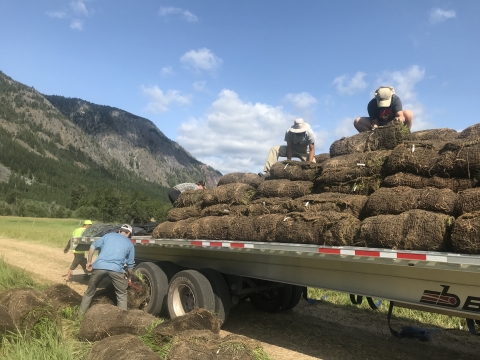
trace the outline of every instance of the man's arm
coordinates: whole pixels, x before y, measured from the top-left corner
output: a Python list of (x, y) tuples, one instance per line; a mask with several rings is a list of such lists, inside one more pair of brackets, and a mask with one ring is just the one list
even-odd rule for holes
[(65, 254), (68, 253), (69, 248), (70, 250), (70, 245), (71, 239), (69, 239), (67, 244), (64, 249), (64, 252)]
[(403, 123), (405, 123), (405, 118), (403, 113), (403, 109), (402, 111), (398, 111), (395, 115), (395, 116), (394, 120), (399, 121)]
[(287, 159), (290, 160), (292, 159), (293, 152), (292, 149), (292, 145), (291, 141), (287, 141)]
[(88, 253), (87, 258), (87, 262), (86, 267), (88, 271), (92, 271), (92, 261), (93, 255), (95, 251), (95, 247), (91, 246)]
[(312, 162), (314, 157), (315, 151), (315, 147), (313, 143), (311, 144), (309, 144), (309, 156), (308, 161), (311, 162)]

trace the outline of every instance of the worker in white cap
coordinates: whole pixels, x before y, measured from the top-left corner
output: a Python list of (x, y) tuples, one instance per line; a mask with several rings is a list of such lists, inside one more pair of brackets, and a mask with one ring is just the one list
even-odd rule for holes
[(380, 86), (375, 92), (375, 98), (369, 102), (367, 108), (369, 117), (360, 117), (355, 119), (354, 125), (358, 132), (373, 130), (379, 126), (383, 126), (393, 121), (398, 121), (402, 123), (410, 129), (413, 124), (413, 112), (410, 110), (403, 110), (400, 98), (396, 95), (393, 87), (389, 86)]
[(301, 159), (303, 161), (316, 162), (314, 157), (315, 151), (315, 135), (309, 124), (304, 122), (303, 118), (296, 118), (293, 125), (286, 131), (284, 140), (287, 142), (287, 145), (277, 146), (270, 149), (264, 168), (264, 172), (259, 174), (259, 176), (268, 177), (272, 165), (277, 162), (279, 157), (286, 157), (289, 161), (293, 157)]

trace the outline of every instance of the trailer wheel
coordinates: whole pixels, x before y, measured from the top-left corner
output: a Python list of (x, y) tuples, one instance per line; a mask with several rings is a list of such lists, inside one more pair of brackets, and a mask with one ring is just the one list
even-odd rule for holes
[[(176, 274), (182, 270), (182, 268), (174, 263), (169, 261), (161, 261), (156, 263), (164, 273), (166, 275), (167, 279), (167, 293), (168, 291), (168, 285)], [(167, 294), (165, 294), (164, 299), (162, 306), (162, 308), (159, 314), (160, 315), (164, 317), (168, 317), (169, 315), (168, 307)]]
[(305, 290), (305, 287), (301, 286), (292, 285), (292, 296), (289, 304), (283, 309), (281, 310), (287, 311), (292, 309), (297, 306), (301, 299), (302, 295)]
[(250, 300), (254, 307), (259, 310), (274, 313), (287, 308), (290, 303), (292, 299), (292, 285), (284, 284), (282, 286), (273, 288), (269, 290), (254, 294), (250, 295)]
[(168, 303), (168, 311), (171, 318), (175, 318), (184, 315), (196, 308), (204, 308), (213, 312), (215, 311), (215, 297), (210, 283), (206, 277), (196, 270), (183, 270), (176, 274), (171, 281), (168, 290), (167, 305)]
[(231, 306), (230, 292), (227, 283), (221, 273), (213, 269), (207, 268), (199, 270), (207, 278), (211, 285), (214, 294), (215, 300), (215, 314), (216, 314), (221, 326), (223, 325), (228, 317)]
[(153, 263), (149, 262), (145, 262), (139, 264), (135, 269), (135, 271), (140, 273), (142, 278), (148, 286), (150, 290), (146, 303), (143, 309), (144, 311), (153, 315), (157, 315), (161, 312), (163, 303), (166, 299), (168, 288), (168, 281), (167, 277), (160, 267)]

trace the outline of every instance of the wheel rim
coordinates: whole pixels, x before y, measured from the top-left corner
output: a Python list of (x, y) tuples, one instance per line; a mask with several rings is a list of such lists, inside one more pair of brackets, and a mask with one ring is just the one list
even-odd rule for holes
[(196, 302), (195, 294), (191, 287), (185, 284), (183, 284), (176, 287), (174, 291), (172, 300), (173, 306), (174, 311), (177, 316), (181, 316), (191, 311), (195, 308)]
[(151, 283), (149, 277), (144, 274), (142, 274), (142, 279), (143, 281), (146, 285), (148, 289), (148, 293), (146, 298), (143, 304), (142, 309), (145, 309), (148, 305), (151, 299), (152, 290), (151, 289)]

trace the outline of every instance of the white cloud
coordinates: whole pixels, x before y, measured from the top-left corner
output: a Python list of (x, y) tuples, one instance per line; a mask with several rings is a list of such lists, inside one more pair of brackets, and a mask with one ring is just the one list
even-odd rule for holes
[(223, 173), (238, 172), (257, 172), (261, 171), (271, 146), (284, 145), (284, 134), (294, 121), (295, 115), (286, 113), (281, 106), (276, 107), (268, 104), (247, 102), (242, 101), (234, 91), (225, 89), (220, 92), (217, 99), (203, 117), (197, 119), (193, 118), (181, 125), (178, 131), (179, 135), (176, 141), (184, 147), (194, 156), (201, 161), (217, 169)]
[(152, 113), (157, 114), (169, 111), (169, 106), (174, 103), (180, 106), (185, 106), (190, 105), (191, 101), (191, 95), (183, 95), (177, 90), (169, 90), (165, 93), (155, 85), (151, 87), (142, 87), (143, 94), (150, 100), (145, 109), (145, 110)]
[(348, 137), (354, 135), (358, 133), (353, 124), (355, 118), (353, 117), (346, 117), (339, 121), (337, 126), (334, 131), (335, 137), (335, 139), (339, 139), (343, 137)]
[(376, 81), (377, 86), (386, 85), (392, 85), (395, 89), (395, 93), (399, 96), (402, 101), (403, 109), (408, 109), (413, 111), (414, 115), (414, 123), (412, 127), (412, 131), (415, 131), (432, 128), (434, 126), (428, 121), (428, 117), (425, 113), (423, 104), (418, 100), (416, 92), (414, 90), (416, 84), (424, 79), (425, 74), (425, 70), (416, 65), (414, 65), (404, 71), (384, 72), (379, 75)]
[(163, 17), (165, 17), (171, 15), (179, 15), (183, 17), (186, 21), (191, 22), (197, 22), (199, 18), (188, 10), (180, 9), (182, 8), (168, 7), (161, 7), (159, 11), (159, 15)]
[(70, 28), (76, 30), (83, 30), (83, 21), (79, 19), (73, 19), (70, 24)]
[(67, 17), (67, 13), (63, 11), (46, 11), (46, 13), (49, 17), (54, 18), (62, 19), (66, 17)]
[(219, 68), (224, 61), (218, 57), (210, 50), (206, 48), (204, 48), (197, 50), (191, 50), (185, 53), (179, 60), (187, 67), (195, 71), (207, 71), (212, 72)]
[(167, 76), (171, 76), (175, 74), (171, 66), (167, 67), (164, 67), (162, 68), (160, 74), (161, 72), (161, 75), (166, 77)]
[(363, 91), (367, 87), (367, 83), (363, 79), (366, 74), (362, 72), (358, 72), (351, 78), (349, 80), (347, 75), (343, 75), (334, 79), (333, 84), (336, 85), (337, 91), (341, 94), (346, 94), (351, 95)]
[(197, 81), (192, 84), (192, 88), (193, 87), (195, 91), (201, 92), (205, 90), (206, 86), (206, 81)]
[(303, 92), (295, 94), (291, 93), (287, 94), (284, 98), (284, 101), (288, 102), (293, 104), (296, 109), (303, 110), (307, 110), (313, 107), (318, 101), (312, 95), (307, 92)]
[(75, 14), (79, 15), (88, 16), (88, 11), (85, 4), (82, 0), (75, 0), (77, 1), (72, 1), (70, 4), (70, 6)]
[(439, 23), (447, 20), (451, 18), (455, 18), (457, 13), (453, 10), (444, 10), (439, 8), (435, 8), (430, 11), (429, 18), (430, 22), (433, 24)]

